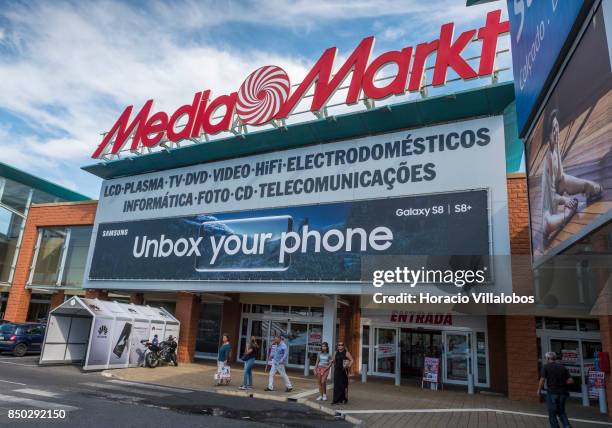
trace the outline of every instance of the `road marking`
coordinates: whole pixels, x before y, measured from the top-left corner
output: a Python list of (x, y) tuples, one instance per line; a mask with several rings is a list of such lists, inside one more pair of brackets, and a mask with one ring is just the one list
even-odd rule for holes
[(17, 363), (9, 361), (0, 361), (0, 363), (7, 364), (23, 366), (28, 367), (36, 367), (39, 365), (33, 364), (27, 364)]
[(8, 383), (17, 385), (26, 386), (26, 384), (24, 383), (17, 382), (4, 380), (0, 380), (0, 382)]
[[(394, 410), (390, 409), (378, 410), (337, 410), (337, 412), (343, 415), (348, 414), (377, 414), (410, 413), (448, 413), (471, 412), (490, 412), (543, 418), (548, 418), (548, 415), (534, 413), (506, 410), (487, 408), (461, 408), (449, 409), (444, 408), (440, 409), (400, 409)], [(593, 424), (612, 426), (611, 422), (573, 418), (569, 418), (569, 421)]]
[(110, 382), (123, 385), (138, 387), (149, 389), (153, 389), (163, 391), (173, 392), (180, 393), (189, 393), (193, 392), (192, 390), (176, 388), (146, 383), (132, 382), (121, 380), (115, 380), (115, 379), (110, 381)]
[(22, 394), (36, 395), (51, 398), (58, 396), (59, 394), (52, 392), (38, 389), (28, 388), (22, 388), (24, 389), (19, 389), (15, 390), (15, 392), (24, 393)]
[(165, 397), (169, 395), (168, 393), (164, 393), (151, 391), (147, 391), (137, 390), (133, 388), (129, 388), (110, 384), (100, 383), (87, 382), (80, 385), (90, 386), (89, 387), (101, 389), (116, 390), (123, 392), (128, 392), (132, 394), (136, 393), (141, 395), (159, 397)]
[[(307, 390), (300, 393), (289, 396), (290, 397), (287, 398), (296, 400), (300, 398), (306, 397), (320, 392), (318, 388), (314, 388), (314, 389)], [(328, 384), (326, 389), (328, 390), (333, 388), (333, 384)]]
[(21, 397), (12, 396), (0, 394), (0, 402), (6, 402), (40, 408), (52, 408), (63, 409), (68, 411), (72, 410), (76, 410), (79, 408), (71, 406), (57, 403), (38, 400)]

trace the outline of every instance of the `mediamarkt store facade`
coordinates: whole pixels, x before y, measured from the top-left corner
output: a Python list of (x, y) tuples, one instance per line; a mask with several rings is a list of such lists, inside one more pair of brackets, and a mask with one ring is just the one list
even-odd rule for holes
[[(512, 85), (503, 84), (454, 94), (376, 107), (374, 102), (395, 95), (421, 92), (428, 77), (433, 87), (444, 85), (452, 73), (462, 80), (493, 74), (498, 36), (508, 32), (508, 24), (500, 21), (500, 12), (490, 13), (482, 29), (466, 31), (453, 40), (453, 23), (442, 26), (438, 40), (372, 57), (373, 37), (362, 40), (344, 64), (334, 66), (335, 48), (326, 50), (300, 85), (291, 87), (288, 75), (278, 66), (265, 66), (249, 75), (237, 93), (215, 97), (208, 90), (195, 93), (193, 100), (173, 113), (155, 112), (150, 100), (136, 113), (129, 107), (101, 143), (93, 156), (111, 159), (123, 149), (139, 150), (164, 145), (165, 150), (84, 168), (104, 178), (98, 205), (86, 271), (85, 288), (159, 295), (177, 296), (175, 312), (183, 324), (182, 357), (215, 357), (220, 332), (228, 332), (241, 350), (251, 335), (262, 343), (259, 361), (264, 363), (272, 335), (280, 332), (288, 338), (290, 367), (313, 366), (322, 340), (333, 344), (341, 337), (353, 352), (372, 375), (411, 377), (420, 373), (425, 355), (443, 358), (443, 382), (467, 385), (470, 372), (477, 386), (488, 388), (492, 386), (487, 316), (459, 315), (436, 305), (381, 305), (373, 302), (372, 270), (405, 258), (459, 255), (510, 255), (506, 151), (517, 135), (504, 129), (513, 126)], [(490, 262), (496, 288), (512, 290), (511, 270), (494, 258)], [(172, 143), (228, 130), (241, 135), (176, 149)], [(349, 105), (365, 101), (366, 111), (331, 116), (326, 110), (333, 97)], [(320, 117), (318, 121), (288, 125), (290, 114), (303, 106)], [(476, 36), (481, 42), (480, 62), (469, 64), (460, 54)], [(397, 69), (390, 79), (378, 80), (388, 64)], [(434, 69), (427, 76), (427, 57), (436, 57)], [(269, 131), (253, 128), (267, 123), (274, 125)], [(432, 286), (432, 294), (446, 294)]]
[[(487, 14), (483, 27), (453, 36), (454, 24), (442, 25), (439, 39), (373, 56), (373, 37), (362, 40), (343, 64), (334, 64), (336, 48), (327, 49), (300, 84), (292, 86), (288, 75), (278, 66), (265, 66), (250, 74), (237, 92), (214, 97), (209, 90), (201, 91), (174, 112), (155, 112), (151, 99), (138, 112), (130, 105), (106, 135), (92, 156), (102, 161), (83, 168), (104, 179), (97, 206), (40, 206), (26, 228), (26, 237), (51, 224), (93, 223), (83, 285), (88, 297), (128, 296), (132, 302), (164, 305), (180, 320), (179, 359), (215, 358), (222, 332), (231, 334), (235, 361), (252, 335), (262, 344), (258, 362), (264, 364), (271, 337), (280, 332), (288, 339), (290, 368), (313, 367), (322, 340), (332, 344), (342, 339), (356, 358), (355, 374), (366, 364), (368, 374), (412, 382), (421, 375), (425, 357), (441, 358), (441, 382), (467, 386), (471, 376), (476, 387), (508, 393), (511, 398), (533, 399), (541, 350), (536, 347), (536, 316), (506, 316), (494, 311), (496, 304), (478, 305), (478, 310), (453, 303), (380, 304), (376, 293), (393, 294), (391, 286), (373, 287), (375, 270), (407, 266), (416, 269), (448, 269), (477, 268), (486, 271), (486, 285), (497, 294), (518, 292), (510, 255), (529, 255), (526, 178), (519, 170), (523, 148), (517, 137), (513, 83), (498, 83), (498, 38), (510, 30), (498, 11)], [(457, 291), (434, 283), (417, 289), (432, 296), (457, 296)], [(464, 85), (462, 90), (427, 96), (451, 80)], [(483, 86), (467, 89), (463, 82), (480, 77), (493, 80)], [(36, 267), (37, 251), (31, 260), (24, 257), (22, 270)], [(297, 114), (314, 114), (318, 119), (293, 123)], [(350, 113), (332, 114), (333, 106), (352, 108)], [(478, 54), (468, 59), (475, 45)]]

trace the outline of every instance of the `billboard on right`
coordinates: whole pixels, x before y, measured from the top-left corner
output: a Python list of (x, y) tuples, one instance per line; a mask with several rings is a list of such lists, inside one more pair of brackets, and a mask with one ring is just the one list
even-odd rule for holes
[(591, 231), (609, 221), (612, 215), (612, 121), (611, 96), (612, 78), (609, 49), (603, 13), (601, 6), (595, 14), (561, 76), (526, 142), (533, 258), (536, 264), (551, 255), (558, 253)]

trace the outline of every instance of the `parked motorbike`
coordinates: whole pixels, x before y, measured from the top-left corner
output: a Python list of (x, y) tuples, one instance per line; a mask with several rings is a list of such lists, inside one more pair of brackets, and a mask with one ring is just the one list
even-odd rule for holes
[(142, 340), (141, 342), (147, 348), (144, 359), (146, 367), (155, 368), (161, 363), (173, 363), (174, 366), (178, 366), (177, 355), (176, 356), (177, 343), (171, 335), (166, 341), (163, 341), (157, 345), (148, 340)]

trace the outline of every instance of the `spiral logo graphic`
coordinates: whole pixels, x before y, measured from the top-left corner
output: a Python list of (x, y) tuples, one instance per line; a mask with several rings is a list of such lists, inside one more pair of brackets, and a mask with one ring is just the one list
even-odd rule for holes
[(288, 75), (282, 68), (270, 65), (259, 68), (248, 76), (239, 89), (236, 107), (236, 112), (244, 124), (260, 125), (268, 122), (277, 114), (283, 104), (289, 96), (290, 88), (290, 81)]

